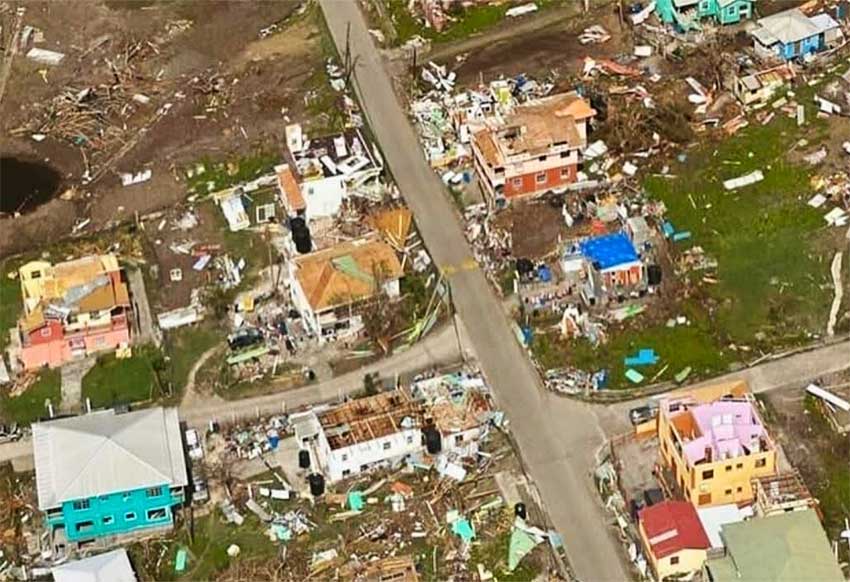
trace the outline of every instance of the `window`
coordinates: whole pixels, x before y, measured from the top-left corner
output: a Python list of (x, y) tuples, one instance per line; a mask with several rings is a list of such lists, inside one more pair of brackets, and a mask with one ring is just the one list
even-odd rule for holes
[(147, 511), (147, 519), (150, 521), (164, 520), (167, 516), (166, 508), (158, 508), (152, 509)]
[(538, 157), (539, 161), (544, 162), (546, 161), (547, 157), (546, 155), (545, 155)]
[(736, 493), (741, 493), (743, 489), (742, 488), (741, 486), (738, 486), (736, 490), (738, 492)]
[(521, 187), (522, 185), (522, 178), (518, 177), (516, 177), (512, 179), (512, 185), (517, 188)]
[(758, 468), (762, 468), (766, 466), (766, 459), (764, 458), (759, 458), (761, 459), (756, 459), (755, 463), (755, 467)]
[(129, 500), (131, 496), (131, 493), (129, 492), (123, 492), (122, 495), (122, 500), (125, 501)]
[(51, 334), (51, 329), (48, 327), (46, 327), (41, 329), (40, 334), (43, 337), (49, 337)]
[(351, 472), (350, 469), (346, 469), (342, 471), (342, 477), (344, 478), (349, 476)]
[(547, 176), (545, 172), (541, 172), (536, 174), (535, 179), (537, 184), (544, 184), (547, 180)]
[(724, 467), (726, 472), (731, 472), (732, 470), (732, 465), (728, 465)]
[(76, 532), (88, 532), (92, 530), (95, 524), (91, 521), (85, 521), (83, 522), (79, 522), (76, 526)]
[(103, 525), (110, 525), (114, 523), (114, 519), (112, 515), (102, 516), (102, 521)]
[(389, 450), (391, 447), (391, 442), (387, 442), (383, 443), (383, 450)]
[(459, 435), (455, 435), (455, 444), (458, 445), (462, 443), (464, 439), (462, 434), (457, 434)]
[(85, 510), (90, 508), (90, 502), (87, 498), (83, 500), (73, 501), (73, 510)]
[(672, 565), (677, 565), (679, 562), (679, 557), (677, 556), (673, 556), (672, 558), (671, 556), (670, 563)]
[(408, 444), (412, 444), (414, 439), (412, 435), (408, 435), (406, 438), (407, 445)]
[(564, 167), (563, 169), (562, 167), (560, 174), (562, 179), (567, 179), (571, 177), (571, 168), (569, 167)]
[(157, 497), (161, 495), (161, 487), (151, 487), (153, 488), (148, 488), (146, 491), (146, 497), (150, 498)]
[(707, 470), (702, 472), (702, 479), (707, 480), (712, 479), (714, 476), (714, 471), (712, 470)]
[(344, 453), (341, 456), (341, 461), (343, 461), (344, 462), (348, 460), (348, 455)]
[(136, 518), (136, 513), (134, 512), (127, 512), (124, 517), (125, 521), (134, 521)]
[(260, 205), (256, 207), (256, 221), (259, 223), (267, 222), (275, 217), (275, 206), (272, 202), (268, 204)]
[(743, 463), (737, 463), (735, 468), (739, 470), (743, 468)]
[(727, 497), (728, 496), (732, 495), (732, 489), (726, 489), (724, 493)]

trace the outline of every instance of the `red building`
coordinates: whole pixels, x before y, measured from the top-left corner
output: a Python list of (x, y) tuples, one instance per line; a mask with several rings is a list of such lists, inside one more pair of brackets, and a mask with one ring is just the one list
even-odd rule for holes
[(493, 203), (502, 204), (511, 199), (534, 195), (561, 188), (575, 182), (582, 152), (587, 144), (587, 121), (596, 115), (590, 104), (574, 91), (547, 97), (518, 106), (502, 120), (495, 118), (489, 121), (487, 127), (472, 134), (472, 144), (474, 162), (484, 190)]

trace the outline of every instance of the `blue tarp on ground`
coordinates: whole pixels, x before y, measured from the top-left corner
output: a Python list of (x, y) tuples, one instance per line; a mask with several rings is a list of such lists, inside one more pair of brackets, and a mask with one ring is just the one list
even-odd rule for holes
[(350, 509), (356, 511), (362, 511), (365, 504), (364, 495), (361, 491), (351, 491), (348, 495), (348, 504)]
[(452, 524), (452, 531), (462, 539), (463, 541), (468, 542), (472, 541), (475, 537), (475, 531), (471, 523), (465, 518), (456, 520)]
[(621, 232), (588, 239), (579, 244), (581, 253), (602, 270), (637, 261), (639, 258), (634, 246), (626, 234)]
[(628, 367), (655, 365), (660, 359), (653, 349), (640, 349), (636, 356), (632, 356), (624, 358), (624, 365)]

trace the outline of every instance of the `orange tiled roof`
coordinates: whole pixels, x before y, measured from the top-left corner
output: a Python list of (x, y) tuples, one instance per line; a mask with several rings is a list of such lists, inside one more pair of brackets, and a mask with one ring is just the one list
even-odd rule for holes
[(340, 244), (330, 248), (296, 258), (297, 271), (296, 277), (313, 310), (319, 311), (347, 304), (370, 297), (375, 293), (375, 273), (389, 281), (401, 277), (403, 271), (395, 251), (387, 244), (372, 237)]
[(277, 175), (278, 187), (283, 197), (284, 203), (290, 212), (294, 212), (306, 209), (306, 202), (290, 166), (287, 164), (276, 167)]

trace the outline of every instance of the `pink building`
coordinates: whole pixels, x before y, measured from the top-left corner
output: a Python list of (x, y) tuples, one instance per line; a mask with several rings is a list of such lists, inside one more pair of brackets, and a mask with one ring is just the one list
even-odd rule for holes
[(19, 269), (24, 307), (24, 314), (17, 324), (21, 346), (17, 356), (24, 369), (36, 369), (44, 366), (57, 367), (71, 360), (102, 351), (114, 350), (120, 346), (129, 344), (131, 307), (128, 286), (114, 254), (88, 257), (55, 265), (42, 261), (34, 261), (26, 264)]

